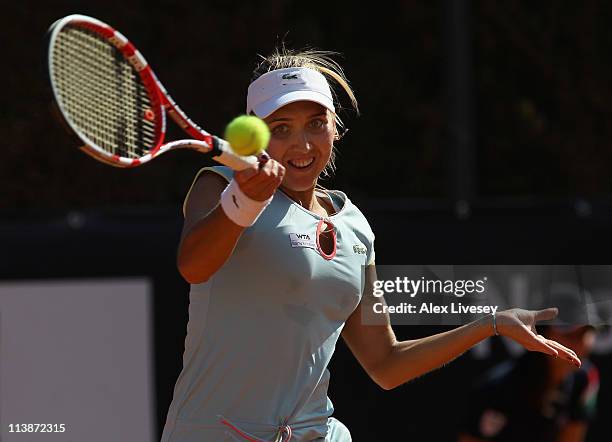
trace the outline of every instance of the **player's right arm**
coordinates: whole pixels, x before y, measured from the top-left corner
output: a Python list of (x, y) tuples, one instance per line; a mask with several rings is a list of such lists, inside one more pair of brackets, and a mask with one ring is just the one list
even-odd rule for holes
[[(215, 173), (204, 172), (198, 179), (189, 195), (185, 205), (185, 218), (177, 258), (177, 265), (180, 273), (187, 282), (194, 284), (205, 282), (224, 264), (233, 251), (244, 229), (229, 219), (219, 203), (221, 194), (228, 184), (225, 179)], [(242, 171), (234, 173), (234, 178), (245, 195), (256, 201), (264, 201), (271, 197), (282, 181), (285, 171), (284, 167), (270, 158), (261, 168), (256, 165)]]

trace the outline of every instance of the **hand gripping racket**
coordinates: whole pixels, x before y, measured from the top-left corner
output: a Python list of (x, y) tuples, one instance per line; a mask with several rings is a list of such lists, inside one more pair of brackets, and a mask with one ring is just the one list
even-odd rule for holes
[[(49, 32), (48, 68), (53, 93), (59, 109), (66, 122), (84, 144), (79, 148), (99, 161), (118, 167), (134, 167), (145, 163), (169, 150), (179, 148), (190, 148), (210, 155), (215, 160), (236, 170), (242, 170), (259, 161), (255, 156), (242, 157), (233, 153), (229, 143), (206, 132), (189, 119), (165, 90), (140, 52), (120, 33), (101, 21), (84, 15), (69, 15), (55, 22)], [(166, 113), (193, 138), (184, 139), (165, 143), (166, 125)]]

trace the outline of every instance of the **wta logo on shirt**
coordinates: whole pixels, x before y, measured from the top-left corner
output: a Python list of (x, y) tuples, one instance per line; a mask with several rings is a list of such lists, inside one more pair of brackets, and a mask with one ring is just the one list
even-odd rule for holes
[(290, 243), (291, 241), (291, 247), (296, 248), (300, 247), (303, 248), (311, 248), (316, 249), (316, 243), (314, 239), (314, 235), (305, 233), (289, 233)]

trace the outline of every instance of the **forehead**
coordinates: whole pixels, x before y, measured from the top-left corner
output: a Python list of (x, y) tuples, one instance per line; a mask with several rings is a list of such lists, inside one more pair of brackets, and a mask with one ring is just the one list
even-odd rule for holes
[(296, 101), (280, 108), (265, 119), (269, 121), (280, 118), (291, 118), (308, 117), (314, 115), (325, 113), (327, 112), (327, 108), (318, 103), (310, 101)]

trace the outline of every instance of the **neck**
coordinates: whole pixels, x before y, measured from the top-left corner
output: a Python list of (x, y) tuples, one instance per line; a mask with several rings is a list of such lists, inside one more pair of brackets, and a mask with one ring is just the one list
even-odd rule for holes
[(288, 189), (282, 186), (281, 185), (281, 189), (292, 199), (303, 207), (311, 211), (315, 211), (319, 204), (315, 195), (315, 187), (314, 185), (307, 190), (299, 191)]

